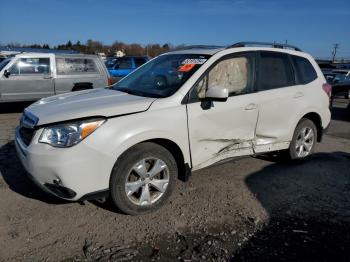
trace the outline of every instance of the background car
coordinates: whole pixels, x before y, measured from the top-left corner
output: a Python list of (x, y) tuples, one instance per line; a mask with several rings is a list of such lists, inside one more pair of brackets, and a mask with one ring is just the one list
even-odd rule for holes
[(102, 60), (96, 55), (39, 53), (23, 53), (7, 59), (0, 63), (0, 102), (34, 101), (41, 98), (73, 91), (78, 91), (88, 89), (104, 87), (108, 85), (112, 84), (112, 80)]
[(105, 63), (106, 66), (108, 70), (114, 81), (119, 81), (120, 79), (124, 77), (149, 60), (150, 59), (146, 56), (139, 57), (128, 56), (124, 57), (115, 57), (107, 59)]
[(339, 74), (335, 76), (331, 84), (332, 84), (332, 91), (333, 95), (340, 95), (347, 99), (350, 99), (350, 72), (346, 73), (348, 74)]

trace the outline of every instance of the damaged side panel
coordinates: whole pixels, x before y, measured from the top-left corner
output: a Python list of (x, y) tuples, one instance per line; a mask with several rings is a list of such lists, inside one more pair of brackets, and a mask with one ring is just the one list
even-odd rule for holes
[(227, 159), (238, 156), (244, 155), (248, 155), (253, 154), (253, 143), (251, 140), (233, 139), (224, 139), (202, 139), (197, 142), (199, 143), (203, 143), (203, 148), (208, 152), (212, 152), (209, 158), (205, 159), (205, 160), (194, 167), (194, 169), (199, 169), (210, 165), (225, 159)]

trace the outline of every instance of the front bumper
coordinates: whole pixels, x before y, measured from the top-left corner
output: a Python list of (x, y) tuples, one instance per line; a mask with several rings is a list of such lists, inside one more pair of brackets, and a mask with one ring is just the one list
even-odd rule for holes
[[(15, 145), (18, 157), (31, 178), (37, 185), (45, 191), (58, 197), (68, 200), (76, 201), (81, 199), (85, 199), (89, 196), (94, 195), (95, 192), (108, 192), (110, 174), (113, 166), (112, 160), (101, 151), (93, 148), (93, 145), (89, 145), (88, 141), (84, 141), (70, 148), (55, 148), (49, 145), (36, 142), (42, 130), (38, 130), (34, 136), (32, 141), (27, 147), (23, 142), (19, 133), (19, 129), (17, 127), (15, 138)], [(91, 141), (94, 138), (91, 136), (86, 139)]]

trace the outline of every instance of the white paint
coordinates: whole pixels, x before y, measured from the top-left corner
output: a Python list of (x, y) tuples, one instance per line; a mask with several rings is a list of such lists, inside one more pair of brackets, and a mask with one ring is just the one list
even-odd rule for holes
[[(326, 82), (315, 61), (307, 54), (295, 51), (270, 48), (247, 47), (243, 48), (220, 49), (200, 51), (214, 54), (175, 94), (167, 98), (155, 99), (132, 96), (108, 90), (85, 92), (57, 96), (46, 99), (26, 109), (40, 118), (39, 124), (68, 120), (82, 117), (99, 116), (127, 115), (108, 119), (106, 123), (80, 143), (70, 148), (54, 148), (46, 144), (37, 143), (42, 130), (38, 130), (31, 144), (27, 147), (20, 142), (16, 144), (19, 156), (24, 166), (35, 178), (38, 184), (51, 183), (53, 179), (59, 178), (65, 186), (77, 192), (76, 200), (88, 193), (108, 188), (111, 171), (119, 156), (133, 145), (147, 140), (160, 138), (170, 140), (177, 144), (184, 155), (184, 159), (194, 170), (208, 166), (216, 162), (232, 157), (288, 148), (296, 125), (305, 113), (316, 112), (321, 118), (323, 128), (330, 123), (330, 112), (328, 106), (328, 97), (322, 89), (322, 84)], [(303, 56), (310, 60), (317, 72), (319, 78), (308, 85), (283, 88), (251, 94), (229, 97), (226, 102), (213, 102), (213, 107), (204, 111), (200, 102), (185, 105), (181, 103), (184, 97), (207, 68), (224, 55), (236, 52), (262, 50), (283, 52)], [(199, 50), (175, 51), (175, 53), (199, 53)], [(302, 91), (303, 96), (294, 97)]]

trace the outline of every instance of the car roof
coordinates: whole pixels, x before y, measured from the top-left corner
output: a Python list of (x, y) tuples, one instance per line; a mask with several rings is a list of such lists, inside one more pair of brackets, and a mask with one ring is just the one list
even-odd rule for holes
[(184, 49), (173, 51), (166, 53), (167, 54), (196, 54), (209, 55), (213, 55), (218, 52), (226, 49), (222, 47), (220, 48), (202, 48), (188, 49)]
[(226, 48), (223, 47), (219, 48), (205, 48), (187, 49), (172, 51), (164, 54), (196, 54), (207, 55), (211, 55), (211, 56), (219, 52), (226, 50), (230, 50), (239, 52), (256, 51), (265, 51), (278, 52), (292, 54), (298, 55), (305, 54), (304, 52), (288, 49), (283, 48), (267, 47), (228, 47)]
[(53, 54), (57, 57), (63, 57), (61, 58), (68, 57), (81, 58), (85, 58), (87, 57), (92, 58), (96, 58), (100, 56), (93, 54)]
[(194, 54), (213, 55), (219, 52), (226, 50), (229, 52), (234, 50), (238, 52), (247, 51), (257, 51), (261, 50), (279, 52), (299, 55), (303, 53), (300, 48), (296, 47), (296, 46), (285, 43), (268, 42), (249, 41), (239, 42), (232, 45), (226, 46), (201, 45), (188, 46), (184, 46), (181, 50), (175, 50), (166, 54)]
[(17, 54), (16, 53), (15, 57), (27, 57), (31, 56), (38, 57), (43, 57), (52, 56), (52, 55), (56, 57), (77, 57), (82, 58), (89, 57), (93, 58), (98, 57), (97, 55), (89, 54), (65, 54), (47, 53), (28, 52), (25, 52)]

